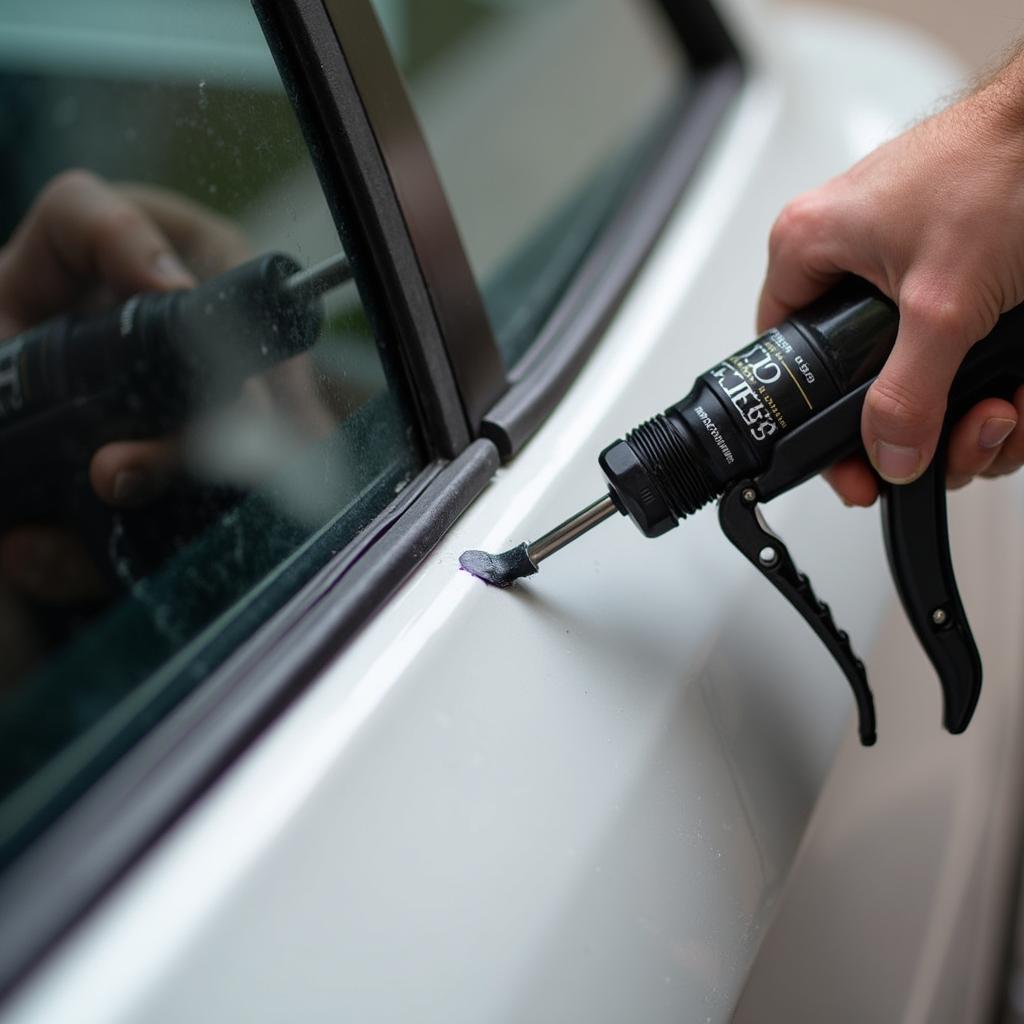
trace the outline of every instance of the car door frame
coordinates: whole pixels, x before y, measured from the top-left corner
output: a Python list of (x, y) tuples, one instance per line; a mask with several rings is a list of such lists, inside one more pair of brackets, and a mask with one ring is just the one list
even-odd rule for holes
[(714, 133), (743, 86), (744, 60), (711, 0), (660, 0), (689, 60), (690, 87), (677, 124), (636, 179), (520, 364), (506, 373), (433, 160), (370, 0), (253, 0), (316, 161), (327, 200), (351, 250), (362, 292), (387, 321), (379, 327), (393, 343), (428, 458), (425, 467), (362, 534), (337, 554), (59, 819), (0, 878), (0, 909), (6, 923), (0, 946), (0, 999), (9, 994), (131, 869), (308, 685), (415, 569), (492, 477), (502, 459), (512, 458), (551, 411), (596, 345), (693, 174)]

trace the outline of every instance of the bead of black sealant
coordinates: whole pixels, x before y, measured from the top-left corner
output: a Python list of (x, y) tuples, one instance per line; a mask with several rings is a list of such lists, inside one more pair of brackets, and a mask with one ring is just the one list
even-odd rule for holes
[(516, 579), (538, 572), (540, 562), (621, 510), (610, 495), (604, 495), (532, 543), (524, 543), (517, 547), (496, 555), (476, 550), (465, 551), (460, 558), (461, 567), (475, 576), (495, 586), (507, 587)]
[(460, 555), (460, 565), (463, 570), (491, 585), (506, 589), (517, 579), (530, 575), (536, 574), (539, 570), (527, 553), (527, 544), (523, 543), (505, 552), (494, 554), (478, 550), (469, 550)]

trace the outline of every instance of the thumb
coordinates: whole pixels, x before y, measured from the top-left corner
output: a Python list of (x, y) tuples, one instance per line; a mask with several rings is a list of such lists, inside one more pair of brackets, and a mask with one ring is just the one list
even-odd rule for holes
[(917, 478), (931, 462), (938, 442), (952, 381), (971, 343), (964, 335), (963, 319), (950, 310), (949, 305), (919, 310), (909, 303), (901, 303), (901, 321), (894, 348), (880, 374), (866, 395), (862, 416), (862, 437), (866, 453), (881, 477), (893, 484), (907, 483)]

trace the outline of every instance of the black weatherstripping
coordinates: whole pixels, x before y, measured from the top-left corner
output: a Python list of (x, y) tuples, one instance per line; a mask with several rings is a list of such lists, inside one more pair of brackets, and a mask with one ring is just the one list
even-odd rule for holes
[(315, 577), (197, 690), (177, 707), (35, 843), (30, 855), (17, 860), (0, 879), (0, 997), (4, 996), (124, 874), (315, 677), (427, 555), (489, 481), (498, 465), (497, 451), (488, 441), (476, 441), (453, 464), (429, 466), (376, 522)]
[(659, 6), (663, 9), (682, 42), (692, 65), (699, 73), (728, 64), (738, 63), (742, 56), (711, 0), (660, 0)]

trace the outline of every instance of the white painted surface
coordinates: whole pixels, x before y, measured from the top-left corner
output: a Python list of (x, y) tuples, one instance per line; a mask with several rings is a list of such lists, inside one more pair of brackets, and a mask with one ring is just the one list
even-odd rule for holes
[(1023, 481), (1016, 477), (969, 488), (951, 500), (951, 526), (962, 594), (984, 660), (985, 681), (977, 713), (965, 735), (952, 737), (936, 728), (941, 711), (938, 683), (902, 615), (889, 618), (871, 661), (879, 718), (886, 729), (877, 748), (862, 752), (848, 735), (836, 760), (734, 1020), (739, 1024), (809, 1021), (855, 1024), (866, 1021), (949, 1024), (992, 1021), (1005, 964), (1009, 917), (1013, 910), (1024, 790), (1024, 691), (1021, 686), (1024, 537), (1020, 532)]
[[(878, 30), (837, 19), (809, 62), (803, 21), (792, 21), (758, 45), (770, 75), (753, 79), (628, 301), (555, 416), (469, 511), (387, 609), (34, 978), (5, 1015), (9, 1022), (250, 1021), (723, 1021), (732, 1013), (843, 734), (851, 704), (844, 679), (798, 617), (722, 538), (711, 509), (654, 544), (616, 519), (545, 563), (541, 575), (504, 594), (456, 572), (457, 556), (467, 546), (497, 549), (538, 534), (602, 493), (595, 455), (610, 439), (680, 396), (709, 361), (749, 339), (768, 226), (786, 197), (836, 171), (946, 88), (950, 67), (927, 50), (888, 43)], [(875, 515), (846, 512), (821, 483), (813, 482), (770, 506), (767, 514), (864, 653), (872, 651), (891, 594)], [(841, 56), (854, 45), (900, 57), (894, 72)], [(758, 30), (739, 0), (729, 5), (749, 33)]]
[[(1024, 784), (1024, 694), (1021, 687), (1024, 640), (1020, 628), (1024, 596), (1024, 537), (1020, 534), (1024, 489), (1019, 476), (995, 483), (983, 482), (950, 497), (950, 529), (961, 592), (983, 658), (985, 673), (982, 701), (966, 735), (953, 738), (935, 727), (942, 710), (935, 676), (900, 612), (888, 618), (869, 663), (882, 733), (877, 749), (862, 752), (848, 733), (822, 794), (782, 899), (734, 1018), (737, 1024), (813, 1021), (847, 1024), (874, 1021), (913, 1024), (965, 1024), (990, 1021), (999, 1001), (1018, 876)], [(819, 80), (830, 82), (837, 64), (824, 58), (837, 25), (827, 13), (808, 18), (805, 10), (791, 34), (809, 69), (817, 59)], [(846, 27), (846, 64), (852, 66), (878, 21), (872, 17)], [(905, 40), (896, 35), (875, 47), (877, 68), (901, 67)], [(880, 102), (900, 82), (879, 74), (872, 85)], [(918, 113), (928, 113), (936, 105), (925, 97)]]

